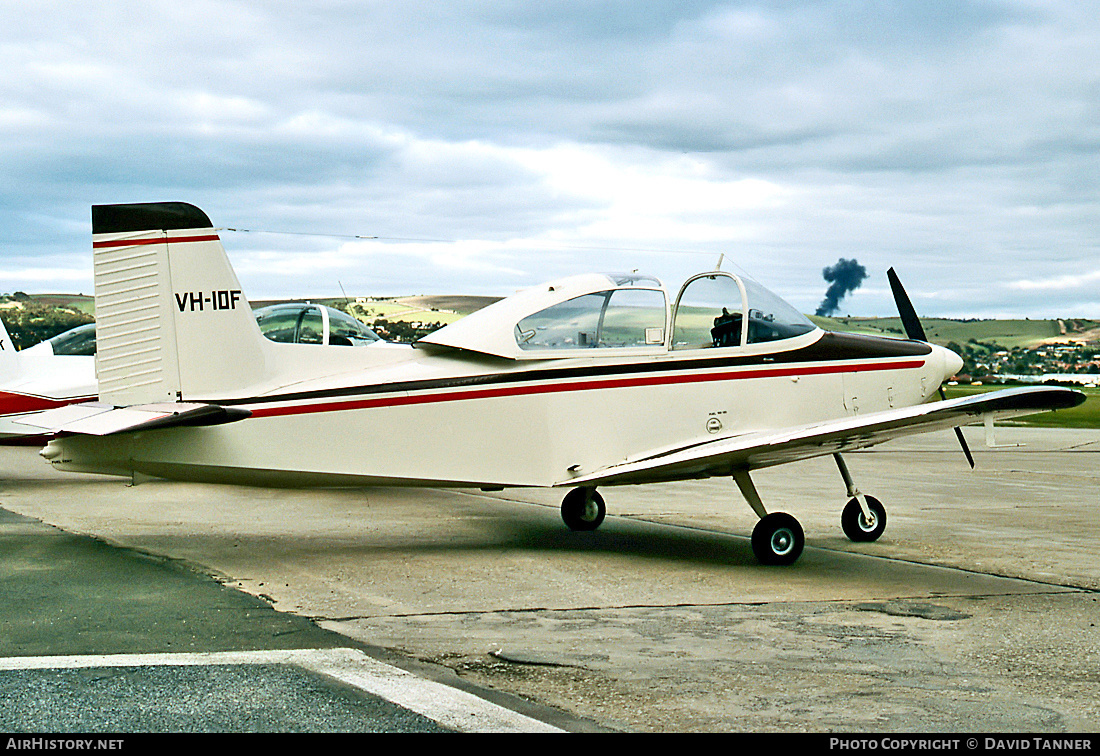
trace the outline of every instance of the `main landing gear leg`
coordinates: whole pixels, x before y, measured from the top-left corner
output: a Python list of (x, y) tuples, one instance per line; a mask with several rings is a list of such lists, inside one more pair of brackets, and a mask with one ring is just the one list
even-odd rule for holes
[(846, 486), (848, 496), (852, 497), (842, 511), (841, 522), (843, 531), (850, 540), (858, 542), (868, 542), (876, 540), (882, 535), (886, 526), (886, 511), (881, 502), (873, 497), (862, 494), (855, 485), (845, 461), (839, 452), (833, 455)]
[(733, 476), (743, 496), (760, 519), (752, 532), (752, 548), (758, 560), (764, 565), (788, 565), (794, 563), (800, 556), (804, 547), (804, 535), (802, 527), (793, 516), (780, 512), (768, 514), (750, 477), (748, 471), (736, 471)]

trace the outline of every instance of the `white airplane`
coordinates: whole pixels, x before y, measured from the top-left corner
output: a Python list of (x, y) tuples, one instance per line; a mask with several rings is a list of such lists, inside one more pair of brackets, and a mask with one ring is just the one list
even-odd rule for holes
[(0, 321), (0, 442), (38, 438), (33, 429), (17, 422), (32, 413), (96, 399), (96, 387), (94, 359), (95, 345), (95, 324), (79, 326), (64, 333), (17, 352), (4, 325)]
[[(28, 443), (41, 440), (41, 435), (24, 423), (29, 414), (77, 403), (94, 401), (97, 397), (97, 385), (95, 369), (96, 327), (94, 323), (82, 325), (20, 351), (15, 350), (4, 325), (0, 321), (0, 443)], [(317, 304), (287, 302), (256, 309), (254, 313), (262, 334), (270, 340), (291, 343), (352, 346), (380, 346), (384, 344), (380, 337), (358, 320), (338, 310)]]
[[(99, 401), (49, 411), (33, 417), (39, 429), (58, 434), (41, 453), (58, 470), (239, 484), (329, 486), (569, 487), (560, 511), (569, 528), (588, 531), (601, 525), (607, 507), (596, 487), (723, 476), (732, 477), (759, 519), (751, 543), (760, 562), (792, 564), (803, 550), (804, 533), (794, 516), (767, 512), (749, 474), (757, 469), (822, 455), (834, 456), (851, 498), (841, 516), (843, 529), (853, 540), (870, 541), (880, 537), (887, 521), (884, 506), (855, 487), (841, 453), (900, 437), (988, 419), (1077, 406), (1085, 397), (1077, 391), (1043, 387), (1009, 389), (973, 397), (927, 403), (962, 365), (960, 357), (912, 332), (909, 341), (825, 332), (750, 278), (716, 270), (690, 277), (673, 300), (658, 280), (638, 275), (580, 275), (538, 286), (495, 303), (416, 342), (386, 349), (321, 350), (270, 341), (262, 336), (213, 225), (202, 210), (180, 202), (92, 207), (98, 330)], [(898, 301), (908, 328), (921, 328), (903, 292)]]

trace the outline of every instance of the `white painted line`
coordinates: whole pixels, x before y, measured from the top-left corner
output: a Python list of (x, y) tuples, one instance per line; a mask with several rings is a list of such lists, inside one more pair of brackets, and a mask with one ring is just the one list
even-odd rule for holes
[(472, 694), (421, 677), (371, 658), (357, 649), (335, 649), (158, 654), (131, 654), (0, 658), (0, 669), (9, 671), (111, 667), (231, 665), (248, 664), (280, 664), (293, 665), (340, 681), (383, 698), (448, 727), (464, 732), (513, 732), (532, 733), (564, 732), (558, 728), (492, 703)]

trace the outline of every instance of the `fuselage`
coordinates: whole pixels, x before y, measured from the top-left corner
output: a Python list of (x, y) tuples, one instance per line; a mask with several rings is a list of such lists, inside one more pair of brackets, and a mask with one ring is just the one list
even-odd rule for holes
[[(796, 426), (923, 403), (962, 363), (951, 351), (921, 342), (814, 331), (793, 338), (740, 347), (677, 349), (668, 344), (600, 355), (519, 361), (440, 346), (390, 346), (380, 350), (327, 350), (322, 377), (287, 380), (247, 395), (187, 397), (251, 411), (247, 420), (212, 427), (172, 428), (102, 437), (76, 436), (55, 439), (43, 453), (56, 467), (67, 470), (260, 485), (411, 485), (503, 487), (566, 485), (570, 479), (665, 448), (761, 430)], [(275, 345), (279, 349), (317, 350), (309, 345)], [(354, 352), (354, 364), (332, 362)]]

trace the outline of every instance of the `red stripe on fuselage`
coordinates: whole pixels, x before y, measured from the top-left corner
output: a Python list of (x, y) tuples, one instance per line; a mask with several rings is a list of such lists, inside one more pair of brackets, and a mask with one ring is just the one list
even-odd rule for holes
[(29, 413), (95, 400), (95, 396), (79, 397), (68, 399), (57, 399), (16, 393), (0, 391), (0, 416)]
[(546, 383), (534, 385), (479, 389), (453, 390), (429, 394), (403, 395), (344, 401), (252, 409), (252, 417), (267, 417), (435, 403), (466, 400), (609, 389), (779, 377), (910, 369), (924, 367), (925, 360), (909, 360), (904, 362), (825, 365), (798, 367), (784, 367), (703, 373), (576, 381), (565, 383)]
[(220, 241), (220, 237), (216, 234), (211, 235), (207, 235), (183, 237), (163, 237), (148, 239), (125, 239), (93, 241), (93, 249), (145, 245), (174, 243)]

